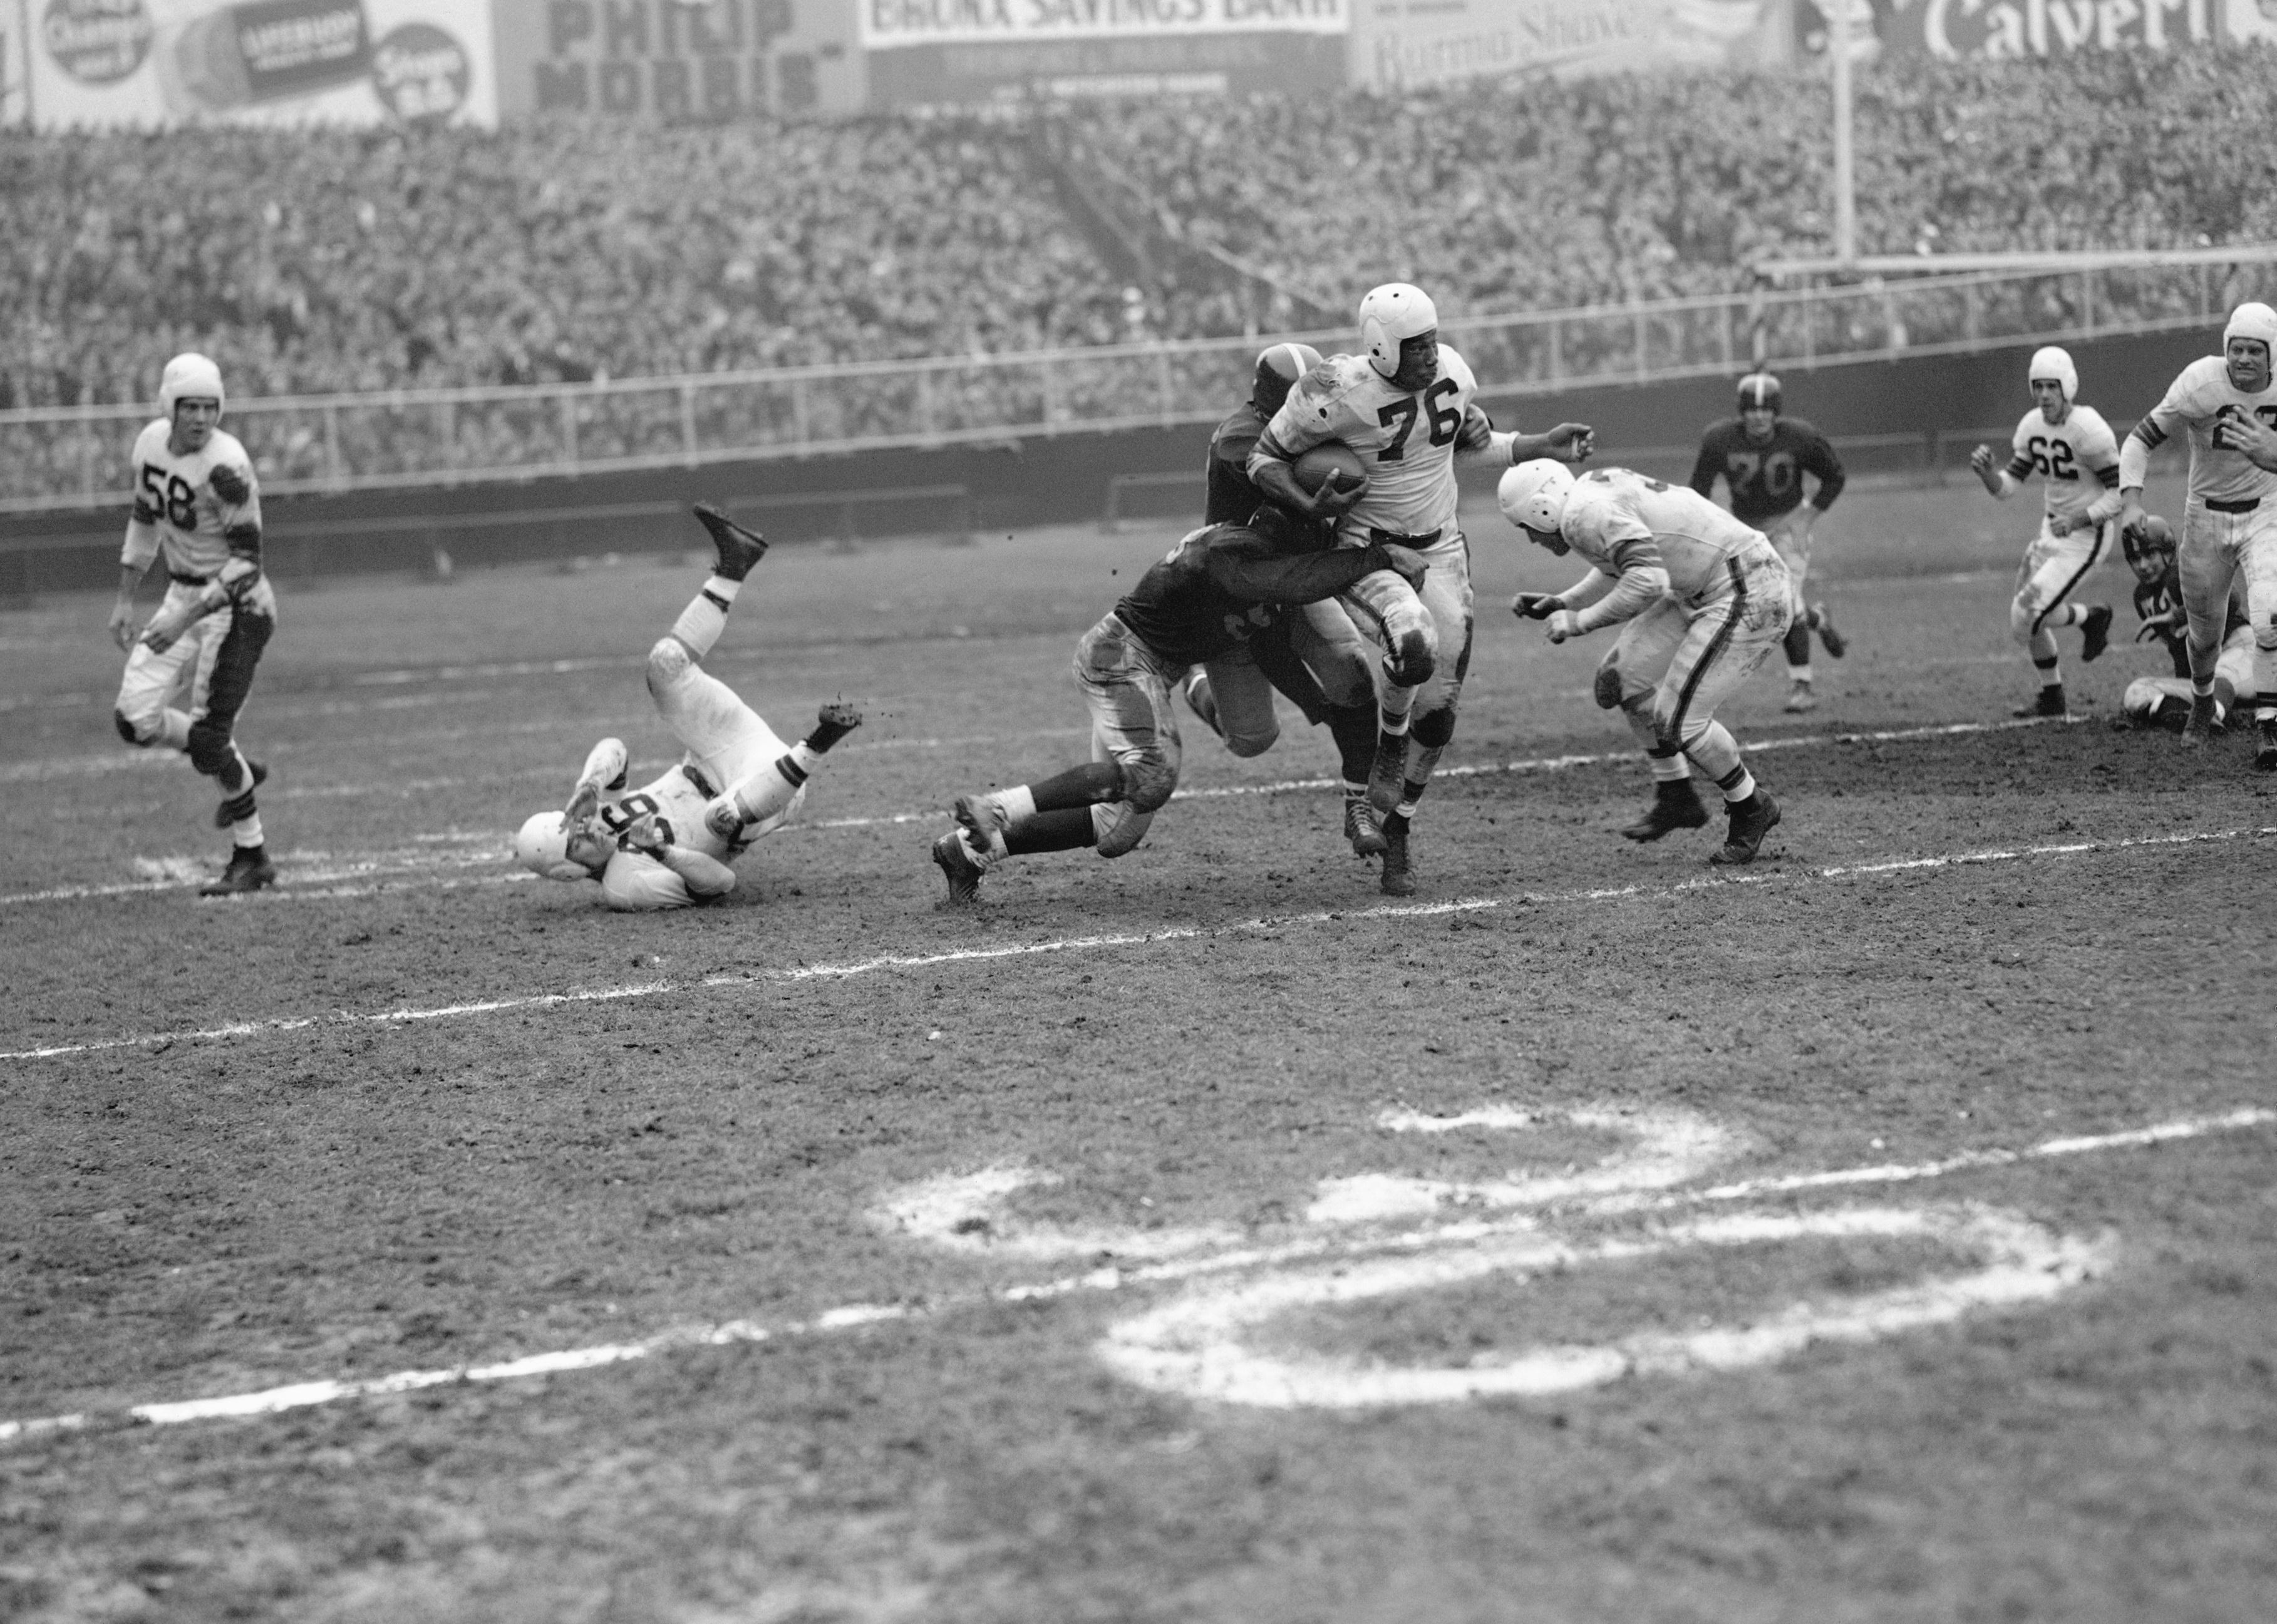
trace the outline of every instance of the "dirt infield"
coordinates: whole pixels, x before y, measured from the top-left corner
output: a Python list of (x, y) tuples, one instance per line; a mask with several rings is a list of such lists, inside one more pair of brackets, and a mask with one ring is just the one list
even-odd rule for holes
[[(262, 800), (284, 882), (237, 903), (194, 897), (223, 852), (188, 769), (118, 745), (99, 599), (0, 615), (0, 773), (19, 817), (0, 897), (13, 996), (0, 1025), (0, 1617), (26, 1620), (1222, 1621), (2262, 1620), (2277, 1590), (2277, 1208), (2268, 971), (2277, 797), (2235, 739), (2200, 754), (2107, 724), (2124, 682), (2165, 659), (2125, 642), (2070, 677), (2083, 721), (2013, 724), (2030, 673), (2006, 637), (2007, 582), (2028, 510), (1971, 494), (1858, 492), (1830, 517), (1815, 570), (1854, 647), (1817, 667), (1825, 707), (1790, 718), (1772, 671), (1727, 714), (1787, 815), (1752, 870), (1712, 873), (1708, 831), (1638, 849), (1613, 835), (1648, 796), (1644, 770), (1588, 690), (1599, 640), (1557, 651), (1499, 605), (1569, 576), (1473, 516), (1481, 621), (1461, 731), (1415, 827), (1420, 895), (1390, 903), (1336, 838), (1328, 741), (1291, 716), (1273, 753), (1238, 762), (1189, 728), (1185, 790), (1129, 858), (1068, 854), (1004, 865), (971, 911), (945, 911), (926, 848), (957, 791), (1027, 779), (1084, 754), (1085, 716), (1065, 675), (1074, 639), (1174, 538), (1071, 532), (769, 555), (710, 662), (787, 734), (841, 694), (868, 713), (721, 907), (632, 918), (511, 866), (506, 833), (563, 797), (590, 741), (616, 732), (651, 771), (670, 758), (640, 682), (642, 657), (702, 579), (700, 560), (500, 572), (292, 595), (242, 732), (275, 770)], [(2131, 614), (2115, 564), (2087, 591)]]

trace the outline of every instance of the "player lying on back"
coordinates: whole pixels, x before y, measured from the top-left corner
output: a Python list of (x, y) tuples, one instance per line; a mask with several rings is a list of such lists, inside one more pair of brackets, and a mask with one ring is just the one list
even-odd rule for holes
[[(2136, 531), (2121, 538), (2128, 560), (2138, 580), (2133, 600), (2141, 624), (2136, 641), (2156, 637), (2166, 645), (2174, 667), (2172, 676), (2143, 676), (2131, 681), (2122, 697), (2122, 713), (2129, 721), (2178, 729), (2187, 724), (2191, 698), (2190, 670), (2174, 538), (2166, 519), (2147, 515)], [(2234, 586), (2213, 685), (2217, 728), (2225, 725), (2231, 711), (2242, 702), (2250, 706), (2257, 696), (2252, 630), (2239, 591)]]
[(1722, 789), (1729, 818), (1727, 838), (1710, 859), (1718, 865), (1747, 865), (1782, 816), (1776, 802), (1755, 783), (1732, 736), (1713, 715), (1784, 638), (1793, 618), (1793, 579), (1768, 538), (1696, 492), (1620, 469), (1600, 469), (1577, 480), (1561, 463), (1538, 460), (1504, 475), (1497, 497), (1508, 521), (1556, 556), (1576, 553), (1593, 568), (1562, 594), (1519, 593), (1513, 612), (1545, 621), (1555, 644), (1617, 623), (1624, 629), (1596, 672), (1594, 692), (1600, 706), (1622, 710), (1646, 751), (1656, 782), (1656, 801), (1641, 820), (1621, 832), (1639, 842), (1706, 824), (1710, 818), (1690, 781), (1687, 757)]
[(722, 898), (738, 883), (732, 864), (757, 838), (779, 827), (802, 804), (808, 779), (828, 750), (862, 721), (857, 710), (840, 702), (823, 705), (815, 729), (801, 743), (788, 745), (730, 688), (699, 667), (720, 637), (749, 569), (764, 555), (767, 543), (710, 507), (693, 509), (714, 541), (719, 561), (703, 588), (648, 656), (646, 682), (657, 711), (686, 752), (679, 766), (636, 790), (627, 792), (628, 755), (621, 741), (605, 737), (592, 748), (565, 810), (532, 815), (515, 835), (514, 851), (522, 864), (549, 880), (598, 880), (605, 903), (621, 911), (677, 908)]
[(2068, 713), (2054, 630), (2075, 624), (2083, 627), (2082, 662), (2096, 661), (2106, 648), (2113, 612), (2108, 605), (2085, 606), (2069, 601), (2071, 593), (2106, 555), (2117, 528), (2120, 473), (2117, 439), (2099, 411), (2076, 401), (2078, 374), (2067, 351), (2047, 346), (2034, 353), (2028, 366), (2028, 385), (2036, 404), (2014, 430), (2009, 461), (1999, 469), (1992, 447), (1980, 444), (1971, 452), (1969, 464), (1992, 497), (2006, 500), (2036, 473), (2046, 482), (2041, 530), (2026, 549), (2010, 610), (2011, 635), (2026, 649), (2042, 684), (2036, 703), (2015, 710), (2016, 716), (2062, 717)]
[[(1432, 301), (1413, 286), (1393, 282), (1370, 291), (1358, 310), (1362, 355), (1332, 356), (1299, 380), (1260, 439), (1247, 466), (1251, 477), (1269, 499), (1308, 515), (1337, 520), (1340, 545), (1397, 545), (1420, 553), (1431, 568), (1420, 591), (1390, 570), (1364, 578), (1343, 597), (1352, 620), (1382, 647), (1379, 736), (1366, 800), (1350, 803), (1354, 850), (1383, 857), (1382, 889), (1399, 896), (1414, 890), (1407, 835), (1416, 805), (1452, 732), (1471, 645), (1472, 603), (1467, 547), (1458, 524), (1457, 454), (1507, 465), (1545, 455), (1579, 462), (1591, 454), (1591, 430), (1566, 423), (1541, 436), (1497, 432), (1474, 399), (1476, 382), (1461, 355), (1437, 342), (1438, 319)], [(1334, 440), (1358, 454), (1368, 479), (1357, 499), (1306, 492), (1296, 477), (1296, 462), (1308, 448)]]
[(2262, 302), (2236, 306), (2224, 329), (2222, 355), (2194, 361), (2177, 377), (2159, 403), (2134, 428), (2121, 451), (2121, 529), (2133, 533), (2146, 517), (2140, 504), (2149, 454), (2180, 428), (2188, 431), (2191, 449), (2185, 508), (2177, 556), (2191, 671), (2191, 710), (2182, 736), (2187, 744), (2203, 744), (2215, 730), (2214, 684), (2233, 582), (2242, 576), (2255, 642), (2256, 768), (2277, 771), (2277, 389), (2273, 389), (2272, 353), (2277, 347), (2277, 311)]
[[(1106, 858), (1133, 850), (1177, 787), (1183, 748), (1170, 696), (1192, 667), (1236, 652), (1294, 606), (1333, 598), (1374, 571), (1394, 571), (1411, 584), (1423, 580), (1426, 566), (1415, 552), (1390, 543), (1335, 549), (1328, 525), (1268, 504), (1245, 525), (1208, 526), (1189, 534), (1079, 641), (1073, 669), (1092, 715), (1092, 761), (1031, 785), (958, 797), (953, 805), (959, 827), (940, 837), (932, 849), (954, 906), (974, 902), (982, 876), (1006, 857), (1091, 847)], [(1238, 755), (1260, 754), (1276, 737), (1270, 690), (1261, 683), (1217, 687), (1223, 736)]]
[[(1725, 479), (1732, 513), (1744, 523), (1765, 533), (1787, 566), (1795, 588), (1794, 618), (1784, 643), (1790, 684), (1786, 711), (1803, 713), (1817, 707), (1810, 664), (1810, 632), (1817, 631), (1830, 658), (1841, 659), (1847, 647), (1823, 603), (1804, 603), (1814, 522), (1838, 499), (1847, 477), (1832, 443), (1808, 421), (1782, 415), (1783, 388), (1778, 377), (1759, 370), (1739, 380), (1737, 416), (1711, 423), (1704, 432), (1689, 483), (1699, 494), (1710, 497), (1717, 477)], [(1816, 482), (1807, 501), (1802, 484), (1806, 473)]]

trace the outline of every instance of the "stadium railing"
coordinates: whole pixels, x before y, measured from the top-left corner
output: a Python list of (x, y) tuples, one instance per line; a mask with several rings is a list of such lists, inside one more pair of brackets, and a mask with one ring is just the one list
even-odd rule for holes
[[(1242, 338), (527, 386), (422, 390), (233, 400), (229, 423), (255, 456), (266, 491), (279, 494), (424, 488), (852, 452), (969, 444), (1213, 421), (1245, 387), (1260, 338)], [(2204, 326), (2273, 273), (2268, 265), (2205, 265), (1979, 272), (1447, 320), (1442, 332), (1466, 354), (1489, 401), (1572, 389), (1725, 374), (1753, 362), (1801, 369)], [(122, 405), (0, 410), (0, 514), (112, 507), (121, 500), (123, 444), (150, 414), (147, 406)], [(1328, 350), (1349, 346), (1347, 332), (1291, 334)]]

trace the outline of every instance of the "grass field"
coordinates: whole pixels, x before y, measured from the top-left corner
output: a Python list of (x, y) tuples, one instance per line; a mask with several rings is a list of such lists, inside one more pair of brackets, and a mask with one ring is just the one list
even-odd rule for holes
[(261, 797), (284, 883), (234, 903), (194, 896), (225, 852), (187, 766), (118, 745), (102, 599), (55, 599), (0, 617), (0, 771), (17, 818), (0, 899), (11, 990), (0, 1041), (0, 1619), (143, 1620), (1391, 1624), (1395, 1621), (2266, 1620), (2277, 1608), (2277, 1119), (2268, 980), (2277, 803), (2235, 738), (2202, 753), (2106, 725), (2126, 680), (2165, 663), (2133, 644), (2121, 565), (2084, 594), (2121, 604), (2121, 642), (2070, 679), (2085, 721), (2011, 725), (2031, 685), (2005, 620), (2027, 509), (1970, 492), (1855, 490), (1822, 528), (1818, 575), (1853, 643), (1813, 717), (1785, 717), (1775, 668), (1725, 714), (1787, 814), (1753, 870), (1711, 873), (1708, 831), (1637, 849), (1612, 834), (1648, 797), (1643, 767), (1588, 689), (1602, 639), (1557, 651), (1499, 606), (1570, 572), (1472, 515), (1481, 626), (1460, 733), (1415, 828), (1420, 895), (1393, 904), (1337, 839), (1328, 740), (1292, 720), (1271, 755), (1238, 762), (1190, 728), (1184, 792), (1127, 859), (1064, 854), (1004, 865), (974, 911), (945, 911), (926, 850), (959, 790), (1030, 779), (1084, 754), (1086, 719), (1065, 673), (1075, 638), (1174, 538), (1167, 529), (775, 551), (754, 576), (711, 663), (786, 734), (840, 694), (869, 715), (720, 908), (630, 918), (512, 868), (506, 833), (563, 797), (590, 741), (616, 732), (651, 772), (674, 754), (640, 684), (643, 655), (703, 578), (699, 555), (479, 575), (293, 590), (241, 734), (276, 773)]

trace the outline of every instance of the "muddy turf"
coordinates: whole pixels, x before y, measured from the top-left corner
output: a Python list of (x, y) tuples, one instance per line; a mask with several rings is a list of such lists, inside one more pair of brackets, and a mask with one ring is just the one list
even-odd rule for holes
[(1775, 662), (1726, 713), (1786, 817), (1744, 874), (1711, 873), (1713, 828), (1638, 849), (1615, 836), (1649, 795), (1643, 768), (1588, 690), (1604, 638), (1556, 651), (1501, 605), (1570, 575), (1473, 513), (1481, 626), (1460, 733), (1415, 828), (1419, 896), (1392, 903), (1337, 837), (1328, 741), (1291, 716), (1272, 754), (1241, 763), (1189, 726), (1184, 788), (1137, 854), (1009, 862), (971, 911), (944, 911), (927, 848), (958, 790), (1030, 780), (1084, 754), (1085, 718), (1066, 675), (1074, 639), (1174, 538), (1170, 528), (775, 551), (754, 574), (711, 663), (787, 735), (841, 695), (869, 716), (816, 779), (801, 823), (753, 849), (725, 906), (636, 918), (510, 867), (506, 833), (563, 796), (592, 739), (616, 732), (651, 772), (673, 754), (640, 684), (641, 658), (703, 578), (699, 553), (453, 579), (293, 585), (242, 734), (274, 770), (261, 801), (284, 879), (268, 896), (198, 902), (225, 843), (187, 766), (118, 746), (101, 599), (52, 599), (0, 615), (0, 773), (14, 816), (0, 904), (11, 995), (0, 1033), (0, 1618), (30, 1620), (1157, 1621), (1354, 1624), (1415, 1620), (2263, 1620), (2277, 1594), (2277, 1104), (2269, 1054), (2277, 789), (2235, 736), (2201, 754), (2108, 725), (2127, 678), (2148, 671), (2115, 560), (2082, 594), (2121, 606), (2120, 640), (2091, 667), (2062, 634), (2077, 721), (2010, 724), (2031, 688), (2004, 613), (2028, 511), (1970, 492), (1856, 491), (1822, 528), (1816, 573), (1852, 652), (1816, 661), (1824, 708), (1791, 718)]

